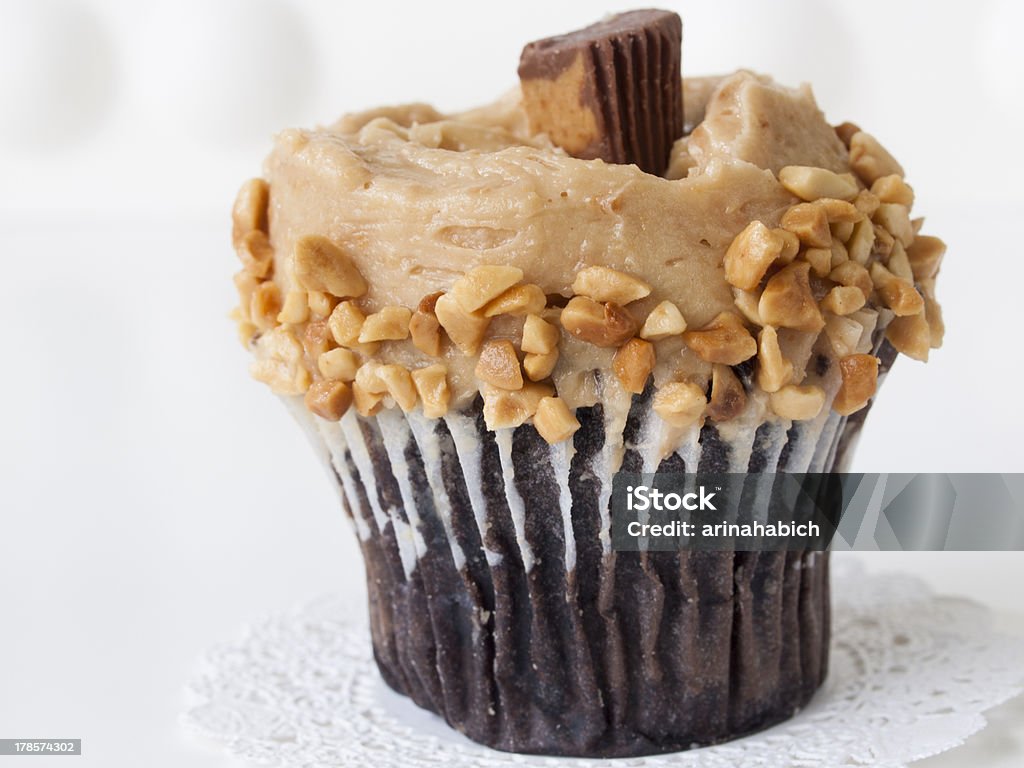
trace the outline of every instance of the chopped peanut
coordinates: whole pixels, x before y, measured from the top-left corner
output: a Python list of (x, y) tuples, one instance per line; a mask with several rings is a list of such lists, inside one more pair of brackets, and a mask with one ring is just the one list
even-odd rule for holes
[(277, 323), (277, 317), (283, 307), (279, 290), (274, 283), (268, 281), (261, 284), (253, 291), (250, 302), (249, 313), (250, 320), (260, 329), (265, 330), (275, 327)]
[(874, 284), (868, 271), (864, 266), (851, 259), (836, 266), (829, 274), (829, 279), (841, 285), (859, 288), (867, 301), (874, 289)]
[(524, 323), (521, 347), (524, 352), (539, 355), (547, 355), (557, 350), (561, 335), (560, 330), (555, 326), (545, 321), (538, 314), (529, 314)]
[(808, 385), (802, 386), (790, 384), (783, 387), (770, 395), (771, 407), (774, 413), (784, 419), (797, 420), (807, 420), (815, 418), (821, 411), (824, 405), (826, 396), (824, 391), (821, 387), (814, 385)]
[(868, 190), (861, 190), (853, 202), (855, 206), (864, 216), (869, 218), (873, 216), (877, 209), (880, 203), (879, 199), (875, 194)]
[(782, 266), (791, 263), (798, 253), (800, 248), (800, 240), (796, 234), (787, 230), (781, 228), (777, 228), (772, 231), (778, 234), (783, 239), (783, 248), (777, 260)]
[(899, 277), (913, 283), (914, 279), (913, 271), (906, 251), (901, 243), (898, 241), (895, 243), (886, 265), (890, 272)]
[(490, 319), (463, 310), (459, 302), (454, 299), (450, 294), (445, 294), (437, 298), (435, 305), (435, 313), (438, 321), (451, 341), (464, 355), (475, 355), (490, 323)]
[(244, 269), (255, 277), (266, 278), (272, 269), (274, 252), (265, 233), (259, 230), (252, 230), (242, 238), (236, 250)]
[(307, 291), (307, 302), (310, 312), (315, 316), (322, 319), (330, 316), (334, 309), (339, 304), (339, 300), (335, 297), (322, 291)]
[(636, 394), (642, 393), (656, 362), (654, 346), (650, 342), (637, 338), (633, 338), (626, 342), (616, 353), (613, 360), (613, 369), (618, 379), (626, 391)]
[(845, 122), (837, 126), (834, 129), (837, 135), (843, 143), (848, 148), (853, 135), (857, 133), (861, 130), (857, 125), (851, 122)]
[(746, 291), (733, 287), (733, 292), (735, 305), (742, 315), (751, 323), (759, 326), (764, 324), (760, 316), (758, 306), (760, 298), (760, 292)]
[(651, 340), (658, 340), (681, 334), (686, 330), (686, 322), (677, 306), (669, 301), (662, 301), (650, 313), (641, 327), (639, 334), (642, 339)]
[(931, 236), (920, 235), (915, 237), (914, 241), (906, 250), (907, 255), (915, 280), (921, 280), (935, 277), (938, 273), (947, 246), (941, 239)]
[(380, 311), (367, 316), (361, 328), (358, 339), (360, 343), (366, 343), (389, 340), (402, 340), (408, 338), (411, 312), (407, 307), (389, 306), (381, 309)]
[(326, 292), (339, 298), (358, 298), (367, 292), (367, 284), (347, 253), (327, 238), (316, 235), (309, 235), (301, 238), (296, 242), (293, 255), (295, 276), (301, 286), (309, 290)]
[[(829, 248), (809, 248), (804, 251), (804, 258), (811, 267), (811, 269), (818, 277), (826, 277), (832, 269), (833, 251), (830, 246)], [(840, 245), (842, 244), (836, 243), (832, 245)]]
[(315, 364), (321, 354), (329, 350), (332, 345), (332, 338), (328, 323), (325, 319), (308, 322), (302, 334), (302, 345), (310, 364)]
[(576, 337), (600, 347), (617, 347), (633, 336), (637, 329), (637, 323), (623, 307), (613, 302), (608, 302), (602, 305), (591, 299), (583, 296), (574, 296), (561, 312), (560, 319), (563, 328)]
[(761, 221), (753, 221), (734, 238), (725, 255), (724, 262), (726, 280), (733, 286), (746, 290), (757, 287), (768, 268), (781, 254), (786, 242), (777, 231), (769, 229)]
[(935, 297), (934, 286), (934, 278), (921, 279), (921, 288), (925, 303), (925, 312), (930, 331), (930, 348), (938, 348), (942, 346), (945, 329), (941, 307)]
[(355, 383), (367, 393), (383, 395), (388, 394), (387, 384), (378, 376), (378, 371), (382, 367), (380, 363), (370, 361), (359, 367), (356, 372)]
[(713, 365), (711, 397), (707, 407), (707, 415), (716, 422), (723, 422), (731, 420), (740, 414), (746, 408), (747, 398), (745, 390), (739, 379), (730, 367), (719, 364)]
[(254, 231), (267, 232), (267, 210), (269, 199), (269, 189), (267, 184), (262, 178), (254, 178), (245, 182), (239, 190), (232, 212), (232, 241), (236, 248), (248, 234)]
[(557, 347), (547, 354), (529, 353), (524, 354), (523, 368), (526, 373), (528, 378), (532, 381), (541, 381), (549, 377), (553, 371), (560, 356)]
[(345, 381), (327, 379), (318, 381), (312, 383), (304, 398), (305, 405), (308, 410), (320, 417), (330, 421), (337, 421), (347, 412), (353, 401), (352, 389)]
[(328, 322), (331, 334), (335, 342), (340, 346), (351, 347), (359, 343), (359, 337), (366, 317), (356, 304), (350, 301), (346, 301), (337, 305), (330, 315)]
[(375, 415), (381, 409), (385, 395), (383, 392), (370, 392), (357, 380), (352, 383), (351, 387), (353, 398), (353, 402), (358, 413), (362, 416), (367, 417)]
[(234, 275), (233, 279), (239, 299), (238, 309), (242, 319), (248, 321), (252, 300), (252, 296), (261, 284), (260, 280), (251, 274), (243, 270)]
[(447, 414), (450, 400), (450, 392), (447, 380), (447, 368), (441, 364), (435, 364), (415, 370), (411, 374), (415, 388), (421, 402), (424, 416), (428, 418), (440, 418)]
[(759, 387), (766, 392), (774, 392), (790, 381), (793, 375), (793, 364), (783, 356), (780, 348), (776, 329), (771, 326), (764, 326), (758, 336), (758, 357), (757, 382)]
[(441, 327), (435, 313), (435, 306), (437, 299), (444, 293), (438, 292), (424, 297), (411, 317), (409, 323), (409, 333), (415, 347), (425, 354), (435, 357), (440, 356), (442, 349)]
[(781, 219), (781, 226), (785, 229), (796, 234), (802, 242), (812, 247), (827, 248), (831, 246), (831, 234), (825, 208), (812, 203), (801, 203), (788, 209)]
[(487, 265), (474, 268), (455, 281), (448, 295), (457, 302), (459, 306), (466, 314), (475, 312), (523, 279), (523, 271), (517, 267)]
[(277, 317), (277, 323), (283, 323), (298, 324), (306, 321), (309, 317), (309, 309), (306, 292), (298, 290), (292, 290), (287, 293), (282, 308)]
[(904, 176), (904, 171), (897, 161), (883, 148), (873, 136), (862, 131), (852, 135), (850, 142), (850, 165), (860, 178), (868, 185), (873, 185), (875, 181), (885, 176), (892, 175)]
[(855, 353), (863, 332), (863, 326), (853, 318), (843, 316), (831, 315), (826, 318), (824, 331), (837, 357), (844, 357)]
[(842, 383), (833, 402), (833, 409), (841, 415), (849, 415), (863, 408), (874, 394), (877, 386), (878, 359), (871, 354), (857, 354), (844, 357), (839, 361)]
[(905, 247), (910, 245), (913, 241), (914, 237), (913, 227), (910, 221), (908, 208), (904, 205), (893, 203), (881, 203), (872, 218), (875, 223), (880, 224), (897, 240)]
[(385, 386), (388, 393), (405, 413), (409, 412), (415, 407), (417, 400), (417, 394), (412, 377), (408, 369), (401, 365), (396, 364), (380, 365), (376, 371), (376, 376)]
[(813, 201), (822, 198), (834, 198), (844, 200), (853, 200), (859, 191), (853, 180), (823, 168), (807, 166), (788, 166), (781, 169), (778, 174), (779, 181), (787, 190), (805, 201)]
[(847, 286), (839, 285), (832, 288), (829, 292), (820, 302), (821, 309), (836, 315), (845, 316), (862, 308), (867, 301), (862, 290), (854, 286)]
[(562, 398), (554, 397), (544, 397), (539, 401), (536, 412), (533, 418), (533, 424), (538, 433), (550, 444), (557, 444), (570, 438), (581, 426)]
[(886, 228), (879, 224), (874, 223), (875, 235), (875, 239), (871, 254), (882, 260), (887, 260), (895, 243), (894, 237)]
[(886, 337), (897, 351), (919, 361), (926, 362), (928, 358), (931, 345), (931, 331), (924, 309), (919, 313), (915, 315), (894, 318), (886, 329)]
[(830, 270), (836, 267), (849, 259), (848, 250), (842, 241), (834, 239), (830, 251)]
[(359, 366), (357, 357), (352, 351), (344, 348), (340, 347), (321, 353), (317, 359), (317, 366), (322, 376), (326, 379), (336, 379), (347, 382), (353, 381)]
[(577, 274), (572, 287), (575, 294), (589, 298), (599, 303), (612, 302), (622, 306), (650, 295), (651, 288), (648, 284), (626, 273), (605, 266), (592, 266), (583, 269)]
[(676, 427), (685, 427), (695, 423), (702, 417), (707, 403), (703, 389), (690, 382), (670, 382), (660, 387), (655, 394), (653, 401), (653, 410), (665, 421), (669, 424)]
[(536, 413), (541, 400), (546, 397), (553, 397), (555, 393), (554, 388), (548, 384), (528, 382), (518, 391), (505, 390), (485, 384), (481, 390), (483, 401), (483, 413), (486, 424), (489, 430), (517, 427), (524, 423)]
[(310, 385), (310, 377), (308, 371), (302, 366), (303, 346), (292, 332), (282, 327), (278, 327), (261, 335), (256, 342), (254, 351), (255, 357), (250, 369), (252, 377), (270, 386), (273, 391), (279, 394), (295, 395), (304, 393)]
[(854, 204), (845, 200), (841, 200), (833, 198), (821, 198), (814, 204), (824, 209), (829, 224), (851, 224), (857, 222), (864, 216)]
[(803, 331), (816, 332), (822, 328), (823, 320), (810, 287), (809, 278), (810, 265), (805, 262), (795, 262), (781, 270), (770, 278), (762, 294), (759, 304), (759, 313), (765, 323), (778, 327), (785, 327)]
[(866, 219), (856, 222), (852, 233), (846, 244), (849, 259), (863, 266), (868, 262), (872, 252), (875, 240), (875, 228), (870, 220)]
[(523, 388), (524, 382), (519, 361), (514, 345), (508, 340), (490, 340), (483, 344), (475, 369), (475, 375), (481, 380), (496, 387), (507, 390), (517, 390)]
[(898, 316), (906, 316), (918, 314), (923, 308), (923, 299), (910, 281), (896, 276), (881, 264), (876, 262), (871, 265), (870, 273), (881, 300)]
[(521, 316), (543, 312), (547, 302), (546, 296), (541, 288), (534, 284), (523, 284), (511, 287), (485, 305), (482, 312), (485, 317), (493, 317), (499, 315)]
[(736, 365), (755, 355), (757, 351), (757, 344), (738, 315), (730, 312), (722, 312), (709, 324), (702, 329), (684, 332), (683, 340), (699, 357), (707, 362), (729, 365)]
[(830, 229), (832, 234), (833, 242), (837, 241), (844, 243), (849, 240), (853, 233), (855, 222), (844, 221), (846, 222), (837, 222), (830, 224)]
[(914, 194), (912, 189), (901, 176), (893, 174), (877, 178), (871, 185), (871, 192), (883, 203), (894, 203), (904, 205), (909, 209), (913, 206)]

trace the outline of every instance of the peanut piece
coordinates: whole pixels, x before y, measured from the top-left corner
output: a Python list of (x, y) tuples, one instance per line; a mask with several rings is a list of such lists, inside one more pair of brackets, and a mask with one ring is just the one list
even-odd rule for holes
[(354, 405), (357, 411), (361, 416), (368, 417), (373, 416), (381, 410), (385, 394), (381, 392), (370, 392), (358, 381), (354, 381), (351, 385)]
[(871, 256), (875, 240), (875, 227), (869, 219), (863, 219), (855, 224), (853, 231), (846, 244), (849, 259), (862, 266), (866, 264)]
[(461, 309), (467, 314), (475, 312), (523, 279), (523, 271), (517, 267), (488, 265), (473, 268), (462, 277), (455, 281), (448, 295), (456, 301)]
[(353, 398), (351, 387), (344, 381), (329, 379), (313, 382), (306, 394), (304, 400), (306, 408), (311, 412), (324, 419), (331, 421), (338, 421), (347, 411), (352, 404)]
[(925, 310), (921, 312), (915, 315), (893, 318), (886, 330), (886, 337), (897, 351), (919, 361), (927, 362), (931, 345), (931, 330), (928, 323)]
[(483, 315), (488, 318), (503, 314), (514, 316), (521, 316), (543, 312), (547, 302), (546, 296), (541, 288), (534, 284), (524, 284), (511, 287), (483, 307)]
[(557, 444), (570, 438), (581, 426), (578, 421), (562, 399), (557, 397), (544, 397), (539, 402), (533, 420), (533, 424), (538, 433), (550, 444)]
[(450, 393), (447, 380), (447, 368), (441, 364), (435, 364), (415, 370), (411, 374), (416, 391), (422, 403), (423, 415), (428, 418), (441, 418), (447, 414), (450, 400)]
[(441, 355), (442, 350), (441, 327), (435, 313), (435, 306), (437, 299), (442, 295), (441, 291), (424, 297), (411, 317), (409, 323), (409, 333), (415, 347), (425, 354), (436, 357)]
[(292, 332), (282, 327), (278, 327), (261, 335), (255, 344), (254, 354), (255, 358), (250, 367), (251, 375), (256, 379), (270, 386), (274, 393), (292, 395), (305, 393), (310, 384), (309, 373), (302, 365), (303, 346)]
[(809, 277), (810, 265), (805, 262), (795, 262), (781, 270), (770, 278), (762, 294), (759, 304), (759, 313), (766, 324), (812, 332), (820, 331), (823, 326), (823, 320), (815, 299), (810, 288)]
[(541, 381), (549, 377), (553, 371), (560, 356), (557, 347), (547, 354), (529, 353), (524, 354), (523, 368), (526, 373), (528, 378), (532, 381)]
[(279, 290), (274, 283), (268, 281), (261, 284), (253, 291), (250, 302), (249, 313), (250, 320), (260, 329), (267, 330), (277, 325), (277, 317), (283, 307)]
[(899, 277), (913, 283), (914, 279), (913, 271), (906, 251), (901, 243), (898, 241), (895, 243), (886, 265), (890, 272)]
[(686, 330), (686, 322), (677, 306), (669, 301), (662, 301), (653, 309), (644, 322), (639, 332), (640, 338), (648, 340), (658, 340), (681, 334)]
[(832, 288), (829, 292), (820, 302), (821, 309), (841, 316), (848, 315), (862, 308), (866, 304), (866, 299), (862, 291), (854, 286), (844, 286), (840, 285)]
[(332, 338), (328, 322), (324, 320), (318, 320), (307, 323), (302, 335), (302, 345), (309, 362), (314, 365), (321, 355), (332, 347)]
[(351, 300), (339, 304), (334, 308), (328, 320), (328, 324), (334, 341), (340, 346), (351, 347), (359, 343), (359, 337), (366, 318), (362, 311)]
[(923, 235), (915, 236), (914, 241), (906, 250), (915, 281), (935, 277), (938, 273), (946, 248), (945, 242), (936, 237)]
[(685, 427), (695, 423), (702, 417), (707, 403), (704, 392), (701, 388), (691, 382), (670, 382), (659, 388), (653, 399), (653, 410), (665, 421), (669, 424), (676, 427)]
[(797, 235), (802, 242), (812, 247), (829, 248), (831, 244), (831, 233), (825, 209), (818, 205), (811, 203), (802, 203), (789, 208), (783, 215), (780, 223), (783, 228)]
[(327, 238), (317, 235), (309, 235), (301, 238), (296, 242), (293, 255), (295, 276), (300, 285), (308, 290), (326, 292), (339, 298), (358, 298), (367, 292), (367, 284), (347, 253)]
[(521, 347), (524, 352), (539, 355), (547, 355), (557, 350), (561, 335), (558, 327), (546, 322), (538, 314), (529, 314), (524, 323)]
[(879, 262), (872, 263), (870, 274), (881, 299), (897, 316), (906, 316), (918, 314), (924, 308), (923, 299), (909, 280), (895, 276)]
[(459, 302), (449, 294), (445, 294), (437, 298), (435, 305), (435, 313), (438, 321), (454, 345), (464, 354), (472, 356), (476, 354), (490, 322), (489, 318), (470, 313), (463, 310)]
[(861, 190), (853, 202), (855, 206), (865, 217), (869, 218), (873, 216), (877, 209), (880, 202), (879, 198), (875, 194), (868, 190)]
[(707, 408), (707, 415), (716, 422), (723, 422), (731, 420), (744, 411), (747, 401), (747, 396), (742, 384), (739, 379), (730, 367), (716, 363), (713, 367), (711, 396)]
[(876, 222), (874, 225), (875, 235), (875, 239), (871, 254), (884, 261), (887, 260), (895, 243), (894, 237), (886, 228)]
[(253, 178), (244, 183), (237, 194), (232, 213), (232, 237), (233, 245), (237, 248), (245, 237), (253, 231), (267, 232), (267, 210), (269, 199), (269, 189), (267, 184), (262, 178)]
[(335, 379), (347, 382), (353, 381), (359, 366), (357, 357), (352, 351), (344, 348), (339, 347), (320, 354), (317, 359), (317, 366), (322, 376), (326, 379)]
[[(812, 271), (819, 277), (824, 277), (828, 275), (832, 269), (833, 249), (831, 248), (809, 248), (803, 252), (804, 258), (810, 266)], [(839, 242), (832, 245), (841, 245)]]
[(863, 331), (862, 325), (853, 318), (841, 316), (831, 315), (826, 320), (824, 331), (837, 357), (843, 357), (856, 353)]
[(842, 382), (833, 402), (833, 409), (841, 415), (849, 415), (863, 408), (874, 394), (877, 386), (878, 359), (871, 354), (854, 354), (840, 359), (839, 364)]
[(310, 312), (318, 318), (326, 318), (330, 316), (334, 309), (340, 303), (337, 298), (321, 291), (307, 291), (307, 302)]
[(757, 381), (759, 387), (766, 392), (775, 392), (791, 380), (794, 371), (792, 363), (783, 357), (780, 347), (776, 329), (771, 326), (764, 326), (758, 336), (758, 358)]
[(770, 399), (771, 407), (774, 413), (784, 419), (797, 420), (808, 420), (817, 417), (824, 405), (826, 396), (824, 391), (821, 387), (814, 385), (801, 386), (790, 384), (771, 394)]
[(873, 185), (875, 181), (885, 176), (892, 175), (905, 176), (904, 171), (897, 161), (881, 145), (874, 137), (862, 131), (851, 136), (849, 148), (850, 154), (850, 166), (867, 185)]
[(910, 245), (913, 241), (914, 237), (913, 227), (910, 221), (908, 208), (904, 205), (893, 203), (881, 203), (872, 218), (874, 222), (881, 225), (897, 240), (905, 247)]
[(561, 312), (560, 319), (563, 328), (576, 337), (600, 347), (617, 347), (633, 336), (637, 329), (637, 323), (623, 307), (613, 302), (608, 302), (602, 305), (591, 299), (583, 296), (574, 296)]
[(507, 340), (492, 340), (486, 342), (481, 349), (479, 358), (475, 367), (475, 374), (480, 380), (499, 388), (507, 390), (517, 390), (523, 388), (524, 382), (516, 350), (511, 341)]
[(856, 183), (851, 179), (823, 168), (807, 166), (788, 166), (781, 169), (778, 174), (779, 181), (791, 193), (806, 201), (813, 201), (822, 198), (834, 198), (844, 200), (853, 200), (859, 192)]
[(854, 227), (854, 222), (836, 222), (829, 225), (832, 234), (833, 242), (837, 241), (845, 243), (849, 240), (853, 233)]
[(257, 278), (266, 278), (272, 270), (274, 252), (265, 233), (259, 230), (253, 230), (244, 236), (235, 250), (245, 270)]
[(405, 413), (409, 412), (415, 407), (417, 400), (417, 394), (412, 377), (408, 369), (401, 365), (396, 364), (380, 365), (376, 371), (376, 376), (384, 385), (388, 393)]
[(554, 388), (547, 383), (527, 382), (521, 390), (511, 391), (485, 385), (481, 390), (483, 401), (483, 413), (488, 429), (511, 428), (520, 426), (536, 413), (541, 400), (546, 397), (553, 397), (555, 393)]
[(871, 192), (883, 203), (893, 203), (905, 205), (908, 209), (912, 207), (914, 200), (914, 194), (912, 189), (901, 176), (893, 174), (877, 178), (871, 185)]
[(768, 228), (761, 221), (753, 221), (734, 238), (725, 255), (724, 262), (726, 280), (733, 286), (746, 290), (756, 288), (770, 265), (781, 255), (785, 242), (780, 234)]
[(613, 302), (622, 306), (650, 295), (651, 288), (648, 284), (626, 273), (605, 266), (592, 266), (583, 269), (577, 274), (572, 287), (575, 294), (589, 298), (599, 303)]
[(738, 315), (730, 312), (722, 312), (709, 324), (700, 330), (688, 331), (683, 334), (683, 340), (699, 357), (707, 362), (729, 365), (736, 365), (755, 355), (757, 351), (757, 344)]
[(760, 316), (758, 308), (761, 293), (752, 291), (746, 291), (733, 287), (733, 292), (735, 305), (740, 312), (750, 323), (760, 326), (764, 324)]
[(397, 306), (388, 306), (375, 313), (367, 316), (360, 330), (358, 341), (362, 343), (390, 340), (403, 340), (409, 337), (409, 327), (412, 313), (408, 308)]
[(654, 346), (649, 342), (636, 338), (632, 338), (616, 351), (613, 361), (613, 369), (618, 379), (626, 391), (636, 394), (642, 393), (649, 377), (654, 368), (656, 360)]
[(772, 230), (780, 236), (783, 240), (783, 248), (777, 260), (782, 266), (791, 263), (798, 253), (800, 248), (800, 240), (797, 235), (782, 228), (777, 228)]
[(834, 129), (837, 135), (843, 143), (848, 148), (853, 135), (857, 133), (861, 130), (857, 125), (851, 122), (845, 122), (834, 127)]
[(930, 331), (930, 348), (938, 348), (942, 346), (945, 328), (940, 305), (934, 295), (934, 278), (929, 278), (921, 280), (921, 287), (925, 302), (925, 313)]
[(836, 224), (840, 223), (851, 224), (856, 222), (863, 218), (863, 214), (858, 209), (855, 204), (845, 200), (841, 200), (833, 198), (823, 198), (818, 200), (815, 204), (823, 208), (825, 212), (829, 224)]
[(835, 267), (829, 274), (829, 279), (841, 285), (859, 288), (867, 301), (874, 289), (874, 284), (868, 271), (864, 266), (851, 259)]
[(298, 290), (292, 290), (287, 293), (284, 302), (283, 306), (277, 317), (277, 322), (282, 323), (299, 324), (305, 322), (309, 317), (309, 309), (306, 292)]

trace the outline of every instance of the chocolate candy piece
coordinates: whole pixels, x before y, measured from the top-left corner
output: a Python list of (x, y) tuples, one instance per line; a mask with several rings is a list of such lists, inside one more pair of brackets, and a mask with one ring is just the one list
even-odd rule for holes
[(640, 10), (620, 14), (575, 32), (530, 43), (523, 49), (519, 67), (524, 103), (533, 131), (548, 133), (553, 141), (573, 156), (586, 159), (599, 158), (611, 163), (634, 163), (647, 172), (659, 174), (665, 170), (673, 142), (683, 133), (683, 111), (680, 67), (682, 23), (678, 14), (659, 10)]

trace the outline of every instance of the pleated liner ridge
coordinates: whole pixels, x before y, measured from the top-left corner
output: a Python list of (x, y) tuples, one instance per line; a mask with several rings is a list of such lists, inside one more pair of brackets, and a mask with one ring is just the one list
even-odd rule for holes
[[(827, 552), (613, 552), (608, 543), (608, 503), (615, 445), (623, 447), (622, 469), (654, 470), (644, 451), (644, 431), (654, 424), (649, 392), (635, 398), (622, 435), (609, 435), (601, 405), (577, 412), (582, 426), (571, 442), (550, 447), (531, 426), (488, 432), (478, 403), (467, 412), (432, 421), (393, 409), (366, 420), (351, 411), (336, 425), (310, 416), (296, 398), (293, 409), (336, 476), (345, 508), (358, 533), (368, 580), (370, 623), (375, 659), (385, 682), (472, 739), (500, 750), (535, 754), (616, 757), (679, 751), (757, 731), (791, 716), (807, 703), (826, 676), (830, 620)], [(763, 424), (744, 438), (726, 440), (711, 423), (696, 431), (692, 442), (657, 465), (658, 471), (821, 471), (841, 468), (864, 418), (864, 410), (847, 419), (830, 412), (810, 422)], [(892, 362), (891, 346), (882, 344), (883, 370)]]

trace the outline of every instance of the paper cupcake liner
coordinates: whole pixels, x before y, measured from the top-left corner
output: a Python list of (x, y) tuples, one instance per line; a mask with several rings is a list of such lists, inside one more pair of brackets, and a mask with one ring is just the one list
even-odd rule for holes
[(609, 499), (614, 471), (793, 472), (841, 469), (864, 416), (844, 418), (830, 412), (808, 422), (765, 423), (726, 430), (707, 423), (660, 463), (651, 455), (652, 431), (662, 428), (646, 394), (635, 398), (625, 424), (611, 424), (600, 405), (577, 410), (581, 427), (571, 442), (549, 446), (530, 425), (491, 432), (486, 429), (479, 400), (468, 410), (436, 421), (392, 409), (364, 419), (351, 411), (336, 424), (311, 416), (295, 398), (293, 408), (337, 478), (343, 504), (357, 531), (366, 566), (372, 639), (377, 663), (385, 682), (475, 741), (506, 751), (596, 757), (630, 756), (684, 750), (754, 732), (791, 716), (809, 700), (826, 676), (829, 638), (828, 553), (815, 552), (614, 552), (610, 545)]

